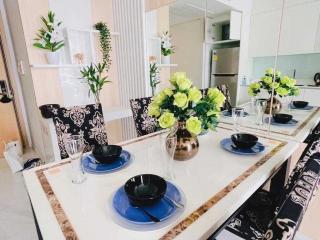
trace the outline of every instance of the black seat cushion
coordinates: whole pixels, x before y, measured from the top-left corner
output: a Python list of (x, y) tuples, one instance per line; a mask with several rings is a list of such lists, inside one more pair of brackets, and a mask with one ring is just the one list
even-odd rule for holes
[(76, 135), (82, 135), (84, 139), (85, 145), (84, 153), (85, 152), (91, 151), (95, 145), (103, 144), (107, 144), (107, 134), (105, 128), (104, 120), (102, 110), (101, 104), (90, 104), (92, 105), (77, 106), (65, 108), (64, 107), (56, 108), (53, 113), (53, 120), (57, 134), (58, 144), (60, 151), (61, 159), (68, 158), (68, 155), (65, 149), (64, 142), (63, 140), (65, 136)]
[(133, 117), (137, 134), (138, 137), (146, 135), (152, 133), (156, 132), (158, 130), (157, 125), (157, 119), (153, 118), (148, 115), (148, 107), (151, 102), (152, 98), (150, 97), (145, 97), (143, 98), (131, 99), (130, 102), (131, 109), (133, 114)]

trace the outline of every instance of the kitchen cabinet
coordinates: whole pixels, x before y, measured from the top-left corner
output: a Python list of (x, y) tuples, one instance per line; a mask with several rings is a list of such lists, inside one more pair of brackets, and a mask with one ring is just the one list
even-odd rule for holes
[(293, 5), (286, 8), (284, 10), (282, 25), (282, 29), (280, 37), (280, 41), (279, 54), (282, 55), (301, 54), (310, 53), (314, 53), (315, 51), (316, 42), (318, 30), (320, 13), (320, 1), (315, 2), (311, 2), (302, 4)]
[(311, 106), (315, 106), (320, 107), (319, 95), (320, 93), (320, 87), (301, 87), (300, 90), (300, 96), (294, 97), (293, 101), (294, 100), (308, 101)]
[[(287, 0), (284, 8), (282, 24), (279, 47), (279, 55), (307, 54), (310, 53), (320, 52), (320, 0), (311, 1), (309, 0)], [(250, 47), (250, 53), (252, 57), (257, 57), (274, 56), (276, 53), (281, 17), (281, 6), (278, 5), (272, 6), (271, 2), (262, 1), (263, 4), (260, 7), (253, 5), (253, 12), (251, 20)], [(262, 12), (262, 6), (267, 9)]]
[(251, 21), (250, 43), (249, 47), (250, 51), (250, 55), (253, 57), (274, 56), (277, 50), (277, 44), (278, 36), (280, 28), (281, 10), (274, 11), (266, 12), (252, 16)]

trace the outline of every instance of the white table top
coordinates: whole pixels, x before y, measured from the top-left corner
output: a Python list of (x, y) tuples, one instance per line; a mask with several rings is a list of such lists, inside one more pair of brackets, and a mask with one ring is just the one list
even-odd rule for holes
[[(244, 107), (249, 114), (248, 116), (243, 118), (241, 126), (240, 131), (243, 131), (260, 134), (268, 136), (269, 135), (275, 138), (300, 142), (300, 143), (304, 141), (309, 134), (311, 129), (312, 129), (316, 126), (320, 119), (320, 112), (319, 108), (315, 107), (311, 110), (308, 111), (304, 110), (299, 110), (283, 111), (281, 112), (293, 115), (293, 119), (298, 120), (297, 125), (293, 126), (288, 126), (270, 125), (270, 133), (269, 131), (269, 127), (267, 123), (263, 125), (256, 125), (256, 115), (250, 111), (250, 107), (246, 104)], [(219, 126), (224, 128), (231, 129), (233, 128), (233, 121), (232, 117), (221, 116)], [(266, 118), (269, 115), (265, 115)]]
[(220, 141), (231, 135), (231, 131), (217, 128), (217, 132), (210, 133), (199, 137), (200, 148), (198, 154), (190, 160), (182, 162), (174, 160), (175, 178), (174, 183), (183, 190), (186, 197), (186, 205), (185, 210), (178, 220), (165, 228), (159, 230), (143, 232), (130, 230), (118, 225), (111, 217), (111, 209), (109, 202), (115, 191), (131, 177), (141, 173), (150, 173), (161, 174), (162, 157), (159, 141), (160, 135), (153, 136), (135, 140), (123, 147), (133, 154), (134, 158), (131, 164), (126, 168), (120, 171), (100, 176), (92, 175), (87, 175), (87, 180), (82, 185), (72, 184), (68, 176), (69, 164), (65, 164), (66, 160), (57, 163), (53, 163), (26, 171), (23, 173), (30, 198), (44, 239), (52, 239), (56, 240), (63, 239), (68, 235), (79, 237), (74, 239), (131, 239), (148, 240), (161, 238), (166, 239), (206, 239), (269, 178), (284, 161), (289, 158), (298, 147), (298, 143), (290, 141), (288, 143), (260, 137), (259, 141), (266, 145), (266, 151), (255, 156), (241, 156), (227, 152), (220, 147)]

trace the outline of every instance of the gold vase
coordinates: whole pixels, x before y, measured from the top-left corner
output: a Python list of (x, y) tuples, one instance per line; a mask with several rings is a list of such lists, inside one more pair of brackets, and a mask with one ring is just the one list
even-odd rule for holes
[[(275, 97), (273, 97), (273, 101), (271, 114), (273, 115), (280, 112), (282, 108), (282, 105), (280, 101)], [(270, 97), (267, 101), (267, 105), (265, 110), (265, 114), (269, 114), (270, 112), (271, 103), (271, 99)]]
[[(175, 134), (177, 137), (177, 143), (176, 148), (174, 154), (174, 159), (177, 160), (182, 161), (190, 159), (197, 154), (197, 153), (199, 149), (199, 144), (197, 136), (192, 135), (186, 128), (186, 124), (185, 121), (179, 121), (178, 124)], [(171, 144), (166, 144), (166, 148), (169, 153), (172, 152), (171, 148)]]

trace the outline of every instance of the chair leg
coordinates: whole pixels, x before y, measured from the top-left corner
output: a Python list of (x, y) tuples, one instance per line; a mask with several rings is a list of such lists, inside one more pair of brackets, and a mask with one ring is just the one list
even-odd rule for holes
[(270, 192), (273, 196), (280, 197), (283, 192), (287, 176), (288, 165), (288, 161), (284, 162), (278, 171), (273, 177), (271, 180), (270, 185)]

